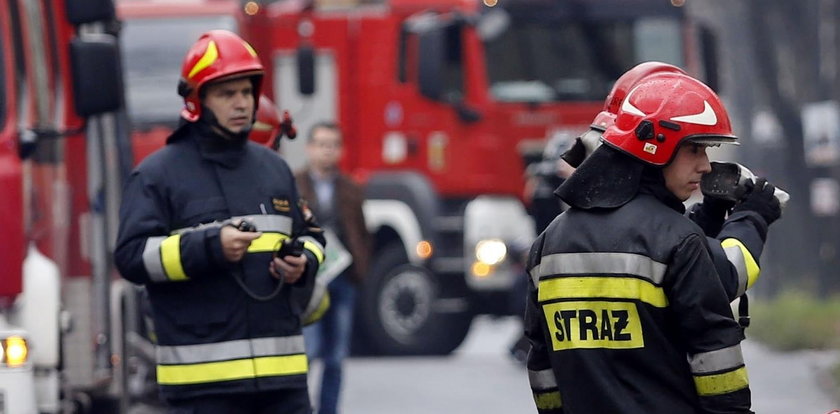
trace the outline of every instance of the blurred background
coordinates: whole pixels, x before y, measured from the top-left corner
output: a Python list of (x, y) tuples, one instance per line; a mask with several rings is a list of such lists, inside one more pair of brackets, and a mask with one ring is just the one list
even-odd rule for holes
[(837, 1), (808, 0), (800, 2), (766, 1), (726, 2), (722, 1), (686, 2), (691, 14), (712, 27), (719, 40), (720, 92), (725, 98), (742, 145), (735, 152), (736, 159), (790, 192), (792, 198), (783, 220), (774, 226), (763, 261), (763, 279), (756, 292), (772, 295), (792, 286), (826, 297), (838, 291), (838, 191), (838, 137), (840, 133), (837, 98), (840, 87), (838, 51), (840, 12)]
[(518, 341), (527, 279), (522, 258), (541, 228), (535, 221), (536, 194), (550, 195), (556, 183), (541, 189), (533, 183), (538, 175), (556, 176), (556, 154), (589, 128), (617, 78), (637, 63), (654, 60), (670, 63), (705, 81), (723, 97), (741, 145), (713, 149), (712, 158), (737, 162), (791, 194), (782, 218), (772, 225), (761, 261), (761, 277), (750, 291), (752, 324), (746, 331), (745, 354), (753, 388), (754, 409), (760, 413), (825, 412), (838, 406), (840, 316), (840, 0), (0, 0), (0, 182), (4, 195), (0, 220), (9, 242), (0, 259), (9, 276), (0, 277), (0, 343), (7, 348), (11, 334), (19, 351), (30, 340), (39, 411), (53, 413), (161, 413), (156, 397), (153, 336), (142, 290), (120, 279), (111, 260), (122, 183), (133, 167), (162, 145), (176, 125), (183, 102), (176, 92), (183, 56), (202, 33), (215, 28), (236, 31), (254, 47), (267, 71), (261, 92), (294, 118), (299, 138), (279, 141), (279, 151), (294, 170), (305, 166), (305, 136), (317, 121), (332, 120), (340, 123), (345, 141), (341, 168), (366, 186), (365, 217), (374, 240), (371, 272), (360, 289), (342, 407), (346, 413), (535, 412)]

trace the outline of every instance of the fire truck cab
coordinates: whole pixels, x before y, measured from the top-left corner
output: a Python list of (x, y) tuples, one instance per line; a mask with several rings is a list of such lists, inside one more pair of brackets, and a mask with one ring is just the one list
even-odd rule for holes
[[(355, 349), (384, 354), (448, 353), (462, 343), (474, 314), (511, 314), (523, 295), (514, 293), (525, 277), (522, 260), (535, 233), (522, 196), (526, 164), (538, 158), (547, 139), (560, 133), (573, 137), (588, 128), (614, 81), (626, 70), (640, 61), (659, 60), (696, 70), (701, 62), (696, 34), (679, 3), (647, 0), (505, 0), (490, 8), (477, 0), (301, 1), (247, 2), (239, 29), (260, 54), (269, 71), (264, 88), (280, 107), (288, 108), (304, 135), (317, 120), (338, 120), (344, 131), (344, 167), (366, 184), (365, 216), (375, 239), (375, 255), (358, 304)], [(303, 165), (305, 139), (282, 144), (283, 155), (294, 168)]]

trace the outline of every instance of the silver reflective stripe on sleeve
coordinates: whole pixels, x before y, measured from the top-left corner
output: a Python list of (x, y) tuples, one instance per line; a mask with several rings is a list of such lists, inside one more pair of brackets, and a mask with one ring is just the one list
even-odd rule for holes
[(746, 260), (740, 247), (736, 245), (734, 245), (727, 247), (722, 247), (728, 260), (735, 268), (738, 276), (738, 288), (735, 296), (738, 297), (745, 293), (748, 283), (749, 278)]
[(297, 336), (248, 339), (206, 344), (171, 346), (157, 346), (157, 363), (162, 364), (169, 364), (173, 365), (202, 363), (207, 362), (232, 360), (263, 356), (301, 354), (305, 352), (304, 341), (302, 334)]
[(696, 375), (731, 370), (744, 365), (744, 362), (740, 345), (735, 345), (730, 347), (713, 351), (695, 354), (688, 358), (692, 373)]
[(319, 264), (323, 263), (324, 259), (325, 249), (323, 245), (314, 238), (310, 236), (302, 236), (297, 238), (304, 243), (304, 248), (311, 251), (315, 255), (317, 260)]
[(528, 375), (530, 386), (533, 390), (545, 390), (557, 388), (557, 381), (551, 368), (537, 371), (528, 370)]
[(539, 283), (540, 273), (540, 265), (538, 265), (533, 267), (533, 268), (529, 270), (529, 274), (534, 287), (538, 287)]
[(610, 252), (610, 253), (593, 252), (589, 253), (558, 253), (545, 256), (541, 258), (541, 263), (530, 271), (533, 282), (538, 285), (539, 279), (546, 276), (561, 274), (566, 275), (580, 274), (585, 275), (595, 275), (604, 274), (608, 275), (625, 274), (644, 278), (656, 285), (661, 285), (667, 269), (667, 265), (657, 262), (650, 258), (639, 254)]
[(235, 220), (240, 218), (249, 220), (255, 225), (258, 231), (265, 232), (274, 232), (286, 234), (292, 234), (292, 218), (287, 216), (275, 215), (249, 215), (247, 216), (239, 216), (231, 218)]
[[(259, 214), (257, 215), (234, 216), (228, 220), (235, 221), (241, 219), (245, 219), (251, 221), (260, 232), (273, 232), (287, 234), (292, 234), (292, 218), (287, 216), (277, 215), (265, 215)], [(200, 230), (208, 228), (221, 227), (227, 220), (222, 221), (216, 221), (209, 223), (201, 224), (196, 226), (174, 230), (171, 234), (178, 234), (186, 232)]]
[(167, 236), (161, 236), (157, 237), (151, 237), (147, 238), (143, 253), (142, 255), (145, 268), (151, 280), (155, 282), (165, 282), (169, 280), (164, 270), (161, 258), (160, 245)]

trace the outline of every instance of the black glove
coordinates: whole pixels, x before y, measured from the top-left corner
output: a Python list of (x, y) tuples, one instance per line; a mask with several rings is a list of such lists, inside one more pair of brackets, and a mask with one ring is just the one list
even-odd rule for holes
[(733, 209), (733, 213), (741, 211), (752, 211), (758, 213), (769, 225), (781, 217), (781, 208), (779, 200), (774, 196), (775, 187), (764, 178), (758, 178), (753, 186), (748, 189), (743, 201), (736, 205)]
[(733, 201), (711, 197), (704, 197), (703, 202), (694, 205), (689, 211), (688, 217), (703, 229), (705, 235), (709, 237), (716, 237), (720, 231), (726, 218), (726, 214), (732, 209), (735, 204)]

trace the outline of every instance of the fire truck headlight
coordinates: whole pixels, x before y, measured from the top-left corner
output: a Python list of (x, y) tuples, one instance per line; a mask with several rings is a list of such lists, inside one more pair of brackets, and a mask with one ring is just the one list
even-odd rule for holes
[(478, 261), (487, 265), (492, 266), (499, 264), (505, 259), (507, 251), (505, 243), (498, 239), (485, 239), (487, 240), (482, 240), (477, 243), (475, 249), (475, 256)]
[(18, 367), (23, 365), (26, 363), (28, 355), (28, 345), (25, 339), (19, 336), (11, 336), (2, 341), (2, 348), (3, 350), (1, 360), (11, 367)]
[(425, 240), (422, 240), (416, 245), (415, 250), (418, 256), (422, 259), (430, 258), (433, 252), (433, 248), (430, 242)]

